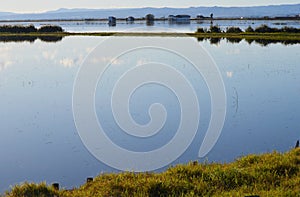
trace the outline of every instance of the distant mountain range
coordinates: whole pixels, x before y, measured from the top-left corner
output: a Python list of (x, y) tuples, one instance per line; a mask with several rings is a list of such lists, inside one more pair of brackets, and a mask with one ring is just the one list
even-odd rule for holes
[(0, 20), (23, 20), (54, 19), (83, 19), (106, 18), (109, 16), (115, 16), (118, 18), (124, 18), (128, 16), (131, 16), (139, 18), (144, 16), (149, 13), (154, 14), (156, 18), (165, 17), (169, 15), (186, 14), (196, 17), (198, 15), (209, 16), (211, 12), (216, 17), (262, 17), (266, 16), (270, 17), (281, 16), (294, 16), (300, 14), (300, 4), (294, 4), (292, 5), (275, 5), (265, 6), (243, 7), (201, 7), (179, 8), (153, 8), (149, 7), (143, 8), (101, 9), (82, 9), (78, 8), (74, 9), (68, 9), (62, 8), (54, 11), (50, 11), (42, 13), (25, 14), (21, 14), (5, 12), (0, 12)]

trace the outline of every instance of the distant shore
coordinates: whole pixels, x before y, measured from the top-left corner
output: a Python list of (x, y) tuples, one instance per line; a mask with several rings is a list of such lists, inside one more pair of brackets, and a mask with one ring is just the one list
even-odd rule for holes
[[(241, 17), (217, 17), (213, 18), (207, 17), (205, 17), (201, 19), (195, 18), (191, 18), (190, 21), (196, 21), (200, 22), (207, 21), (218, 21), (231, 20), (258, 21), (271, 21), (280, 20), (285, 21), (289, 20), (292, 21), (296, 20), (300, 21), (300, 17)], [(83, 19), (42, 19), (22, 20), (12, 20), (8, 19), (6, 20), (4, 19), (0, 20), (0, 23), (13, 22), (11, 23), (18, 22), (98, 22), (106, 22), (109, 20), (106, 18), (87, 18)], [(167, 17), (163, 18), (155, 18), (154, 21), (168, 21)], [(145, 21), (145, 20), (144, 16), (140, 18), (136, 18), (133, 20), (138, 21)], [(126, 21), (126, 18), (116, 18), (117, 21)]]

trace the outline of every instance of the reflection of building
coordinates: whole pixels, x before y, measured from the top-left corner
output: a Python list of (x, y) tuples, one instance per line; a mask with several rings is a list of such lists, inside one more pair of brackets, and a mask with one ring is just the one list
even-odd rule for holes
[(152, 14), (148, 14), (145, 16), (146, 24), (149, 25), (154, 25), (154, 15)]
[(109, 16), (108, 18), (108, 22), (109, 26), (116, 26), (116, 17), (112, 16)]
[(126, 22), (131, 23), (133, 23), (135, 19), (134, 18), (133, 16), (130, 16), (126, 18)]
[(169, 15), (168, 20), (170, 23), (190, 23), (190, 17), (191, 19), (190, 15), (175, 15), (177, 16), (173, 15)]
[(206, 18), (202, 15), (197, 15), (196, 18), (196, 20), (198, 24), (203, 23), (203, 20)]

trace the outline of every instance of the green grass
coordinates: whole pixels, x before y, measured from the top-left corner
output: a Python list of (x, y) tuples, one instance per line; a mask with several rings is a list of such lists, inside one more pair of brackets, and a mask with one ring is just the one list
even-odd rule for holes
[(300, 29), (292, 27), (272, 28), (266, 25), (262, 25), (254, 29), (250, 25), (246, 30), (242, 30), (238, 27), (229, 27), (223, 32), (219, 26), (211, 26), (207, 29), (202, 28), (198, 28), (195, 33), (187, 33), (165, 32), (78, 32), (76, 33), (66, 32), (59, 26), (47, 25), (43, 26), (38, 29), (31, 25), (26, 26), (18, 25), (5, 25), (0, 27), (0, 38), (5, 38), (1, 40), (9, 40), (9, 37), (43, 37), (60, 37), (62, 38), (66, 36), (160, 36), (175, 37), (188, 36), (195, 37), (199, 40), (204, 39), (221, 39), (225, 38), (229, 41), (238, 42), (236, 41), (244, 39), (247, 40), (253, 40), (263, 44), (266, 43), (279, 42), (288, 43), (286, 44), (299, 43), (300, 41)]
[(64, 37), (71, 36), (136, 36), (163, 37), (185, 37), (187, 36), (196, 38), (198, 41), (207, 40), (212, 44), (217, 44), (224, 39), (232, 43), (238, 43), (243, 40), (244, 40), (250, 44), (254, 42), (263, 46), (273, 43), (281, 43), (286, 45), (293, 44), (300, 44), (300, 33), (287, 33), (285, 32), (267, 33), (243, 32), (239, 33), (223, 33), (225, 32), (217, 33), (210, 33), (206, 32), (196, 33), (167, 33), (151, 32), (147, 33), (135, 32), (119, 32), (121, 33), (113, 32), (105, 32), (83, 33), (71, 33), (67, 32), (47, 33), (41, 33), (36, 32), (32, 33), (0, 33), (0, 42), (22, 42), (26, 41), (33, 42), (37, 39), (47, 42), (56, 42), (61, 41)]
[(199, 38), (230, 38), (249, 39), (257, 39), (272, 40), (285, 41), (289, 40), (296, 41), (300, 41), (300, 33), (258, 33), (252, 32), (254, 33), (247, 33), (244, 32), (240, 33), (196, 33), (186, 34), (192, 36)]
[(282, 154), (276, 152), (259, 155), (249, 155), (238, 159), (232, 163), (224, 164), (215, 163), (205, 164), (193, 162), (172, 167), (161, 173), (135, 173), (131, 172), (104, 174), (95, 177), (94, 181), (70, 190), (65, 190), (55, 191), (44, 183), (40, 184), (30, 184), (26, 183), (20, 186), (13, 187), (11, 191), (6, 193), (7, 196), (15, 197), (20, 196), (51, 196), (56, 195), (64, 197), (72, 196), (76, 196), (80, 197), (85, 196), (245, 196), (249, 195), (270, 196), (300, 196), (300, 148), (298, 148)]
[(25, 184), (19, 185), (14, 186), (11, 192), (5, 194), (5, 196), (10, 197), (48, 197), (59, 196), (59, 192), (55, 190), (51, 187), (46, 185), (46, 183), (45, 182), (38, 184), (32, 183), (28, 183), (26, 182)]
[(35, 28), (32, 26), (3, 26), (2, 29), (8, 28), (11, 32), (0, 31), (0, 42), (22, 42), (26, 41), (33, 42), (37, 39), (47, 42), (56, 42), (61, 41), (64, 37), (71, 36), (139, 36), (160, 37), (185, 37), (187, 36), (196, 38), (199, 41), (205, 40), (209, 40), (211, 44), (218, 44), (222, 39), (226, 39), (229, 42), (234, 43), (238, 43), (243, 40), (247, 41), (250, 45), (253, 42), (257, 43), (263, 46), (273, 43), (281, 43), (286, 45), (291, 44), (300, 44), (300, 29), (289, 27), (285, 27), (280, 29), (272, 28), (264, 25), (255, 29), (248, 27), (246, 31), (242, 31), (239, 27), (231, 27), (227, 28), (226, 32), (222, 31), (218, 26), (212, 26), (208, 29), (198, 28), (195, 33), (187, 33), (165, 32), (80, 32), (76, 33), (66, 32), (64, 30), (55, 32), (50, 32), (51, 28), (61, 28), (57, 26), (53, 27), (49, 26), (44, 27), (45, 31), (41, 31), (42, 28), (33, 30), (33, 32), (11, 31), (19, 28), (27, 30), (29, 28)]

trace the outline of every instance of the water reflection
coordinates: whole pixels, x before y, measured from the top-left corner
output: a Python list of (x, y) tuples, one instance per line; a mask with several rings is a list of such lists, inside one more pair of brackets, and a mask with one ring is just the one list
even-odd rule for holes
[(238, 43), (242, 41), (242, 39), (240, 38), (227, 38), (227, 41), (231, 43)]
[[(252, 43), (258, 44), (262, 46), (267, 46), (270, 44), (275, 44), (280, 43), (284, 45), (288, 45), (299, 44), (300, 40), (296, 40), (290, 39), (286, 40), (258, 38), (240, 38), (230, 37), (226, 38), (212, 37), (211, 38), (198, 36), (197, 39), (200, 43), (208, 39), (211, 44), (217, 45), (224, 39), (228, 41), (230, 43), (235, 43), (237, 44), (244, 40), (249, 44), (254, 44)], [(0, 42), (28, 42), (32, 43), (36, 41), (36, 40), (40, 40), (44, 42), (54, 42), (52, 43), (63, 41), (61, 40), (65, 37), (61, 36), (17, 36), (13, 35), (15, 36), (0, 36)]]
[[(215, 19), (214, 21), (208, 20), (204, 20), (200, 18), (200, 20), (191, 20), (190, 24), (184, 25), (178, 25), (170, 24), (164, 21), (155, 21), (154, 26), (158, 28), (148, 28), (147, 31), (157, 31), (166, 30), (166, 28), (175, 28), (181, 32), (194, 32), (200, 27), (204, 28), (208, 28), (213, 24), (220, 26), (224, 30), (228, 27), (237, 26), (244, 30), (251, 25), (254, 29), (255, 28), (263, 24), (265, 24), (271, 27), (275, 27), (280, 28), (286, 26), (296, 27), (299, 28), (300, 24), (297, 20), (289, 20), (285, 21), (279, 20), (219, 20)], [(87, 20), (77, 21), (48, 21), (47, 24), (54, 25), (59, 25), (68, 32), (113, 32), (122, 32), (128, 30), (128, 28), (139, 28), (144, 27), (147, 25), (145, 20), (137, 20), (132, 24), (125, 21), (118, 22), (117, 26), (113, 28), (109, 28), (107, 24), (107, 20), (99, 21), (91, 21)], [(39, 27), (45, 24), (45, 22), (10, 22), (2, 21), (0, 24), (3, 25), (9, 24), (22, 25), (28, 25), (32, 24), (36, 27)]]
[[(38, 182), (44, 181), (61, 183), (62, 187), (70, 188), (84, 183), (87, 177), (96, 175), (102, 172), (117, 172), (95, 159), (85, 148), (78, 135), (74, 124), (72, 112), (72, 97), (73, 83), (81, 63), (87, 54), (106, 37), (75, 37), (70, 36), (54, 44), (49, 44), (38, 39), (33, 44), (26, 42), (0, 42), (0, 107), (1, 111), (0, 128), (0, 171), (1, 177), (0, 192), (7, 190), (9, 186), (26, 180)], [(234, 44), (225, 39), (216, 39), (212, 41), (206, 38), (200, 38), (199, 47), (204, 47), (210, 54), (220, 69), (226, 88), (228, 109), (224, 128), (218, 142), (206, 158), (200, 159), (200, 162), (207, 161), (229, 162), (244, 154), (272, 151), (286, 151), (293, 147), (299, 137), (300, 89), (299, 44), (285, 42), (286, 46), (279, 42), (262, 47), (257, 40), (231, 40)], [(147, 150), (160, 146), (172, 137), (174, 128), (178, 126), (179, 118), (178, 100), (163, 87), (146, 86), (144, 89), (140, 88), (132, 98), (133, 119), (142, 124), (149, 122), (147, 111), (149, 104), (161, 99), (172, 112), (164, 131), (159, 140), (142, 143), (137, 138), (130, 144), (129, 137), (124, 134), (113, 132), (117, 125), (112, 121), (111, 112), (106, 113), (109, 107), (108, 100), (103, 93), (97, 92), (96, 112), (111, 132), (108, 135), (124, 146), (135, 150), (143, 147)], [(168, 59), (168, 55), (149, 50), (141, 54), (129, 58), (125, 57), (113, 63), (118, 70), (108, 69), (102, 84), (110, 84), (111, 80), (116, 80), (121, 70), (126, 68), (121, 64), (130, 63), (140, 65), (160, 57), (187, 74), (194, 83), (198, 85), (196, 90), (201, 98), (200, 105), (201, 115), (200, 130), (190, 148), (177, 160), (173, 164), (186, 162), (199, 159), (197, 153), (204, 135), (202, 131), (206, 129), (210, 114), (209, 93), (200, 76), (195, 76), (189, 65), (174, 58)], [(159, 39), (172, 43), (176, 39), (181, 38), (164, 37)], [(111, 91), (111, 87), (106, 87), (105, 91)], [(108, 61), (112, 57), (107, 57), (104, 61)], [(107, 102), (102, 104), (101, 99)]]
[(216, 44), (216, 45), (220, 43), (221, 39), (222, 38), (211, 38), (209, 39), (211, 44)]
[(38, 36), (37, 38), (44, 42), (57, 42), (62, 40), (64, 38), (61, 36)]
[(300, 42), (300, 40), (295, 40), (291, 39), (285, 40), (274, 39), (256, 38), (233, 38), (235, 37), (229, 38), (222, 38), (216, 37), (218, 38), (212, 37), (213, 38), (203, 37), (197, 37), (197, 39), (200, 43), (201, 42), (208, 40), (210, 43), (211, 44), (215, 45), (219, 45), (222, 40), (225, 40), (230, 43), (237, 44), (244, 40), (249, 44), (258, 44), (261, 46), (267, 46), (271, 44), (277, 44), (290, 45), (299, 44)]
[(0, 42), (28, 42), (32, 43), (36, 41), (38, 39), (44, 42), (58, 42), (62, 40), (64, 38), (61, 36), (2, 36), (1, 34), (0, 38)]

